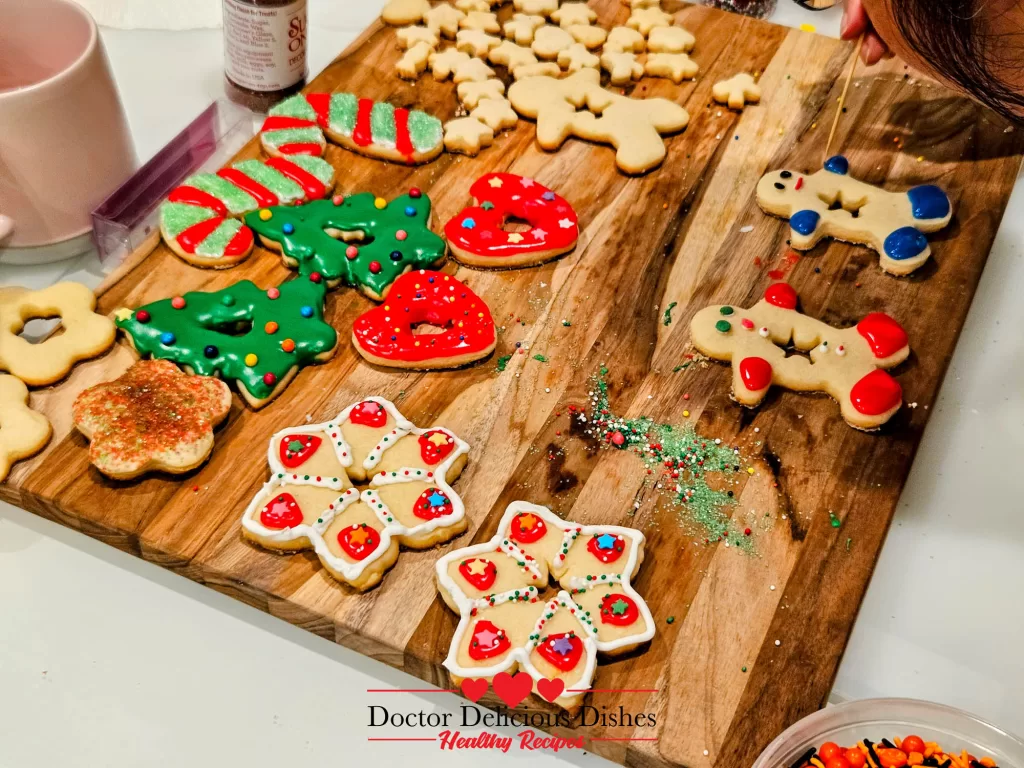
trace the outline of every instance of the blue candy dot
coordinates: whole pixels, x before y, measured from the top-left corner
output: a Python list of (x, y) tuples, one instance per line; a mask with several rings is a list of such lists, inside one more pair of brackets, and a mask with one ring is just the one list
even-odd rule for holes
[(807, 236), (814, 232), (818, 224), (820, 217), (817, 212), (810, 210), (801, 210), (792, 215), (790, 219), (790, 224), (793, 230), (802, 235)]
[(462, 221), (462, 227), (468, 229), (475, 229), (476, 223), (474, 219), (467, 217)]
[(907, 192), (912, 208), (914, 218), (919, 220), (928, 219), (941, 219), (948, 215), (950, 210), (950, 202), (943, 190), (933, 185), (924, 185), (913, 188)]
[(402, 254), (400, 251), (396, 250), (390, 253), (390, 258), (394, 261), (400, 261), (402, 258)]
[(435, 278), (431, 277), (429, 278), (428, 279), (428, 283), (432, 283), (431, 284), (435, 282)]
[(204, 348), (204, 353), (205, 357), (211, 359), (217, 357), (219, 353), (219, 351), (217, 347), (213, 345), (209, 345)]
[(840, 175), (846, 175), (849, 171), (849, 162), (843, 155), (837, 155), (828, 159), (824, 165), (825, 170)]
[(903, 227), (889, 234), (884, 242), (884, 251), (889, 258), (898, 261), (909, 259), (920, 255), (928, 246), (926, 237), (914, 227)]
[(414, 217), (417, 213), (416, 209), (412, 206), (407, 206), (405, 209), (405, 215), (409, 217)]
[(282, 227), (282, 232), (285, 234), (290, 234), (294, 233), (295, 229), (293, 224), (289, 223), (285, 223)]
[(314, 313), (313, 307), (307, 305), (300, 308), (300, 312), (303, 317), (308, 318), (312, 317)]
[(165, 332), (160, 335), (160, 340), (163, 345), (169, 346), (175, 344), (176, 338), (174, 334), (170, 332)]

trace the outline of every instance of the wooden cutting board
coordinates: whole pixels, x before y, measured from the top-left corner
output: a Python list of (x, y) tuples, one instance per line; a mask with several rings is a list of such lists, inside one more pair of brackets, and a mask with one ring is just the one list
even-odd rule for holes
[[(658, 693), (595, 693), (588, 702), (599, 708), (655, 713), (657, 728), (585, 727), (590, 749), (625, 765), (747, 766), (785, 726), (823, 705), (1019, 168), (1024, 137), (991, 113), (893, 63), (859, 73), (837, 138), (858, 177), (896, 190), (931, 181), (945, 187), (956, 205), (952, 226), (931, 238), (935, 259), (908, 279), (886, 276), (868, 249), (829, 242), (797, 259), (787, 258), (787, 223), (762, 215), (754, 201), (754, 184), (767, 169), (817, 170), (852, 47), (833, 40), (699, 7), (681, 7), (675, 18), (696, 35), (700, 78), (684, 85), (647, 78), (635, 88), (636, 95), (669, 97), (691, 111), (689, 129), (670, 139), (664, 167), (638, 179), (617, 173), (611, 149), (571, 139), (557, 154), (539, 150), (529, 121), (476, 158), (448, 155), (412, 169), (365, 159), (332, 146), (342, 192), (371, 191), (389, 198), (418, 185), (435, 203), (435, 230), (468, 203), (468, 186), (486, 171), (509, 171), (534, 177), (571, 200), (584, 229), (576, 252), (543, 267), (501, 273), (449, 268), (486, 299), (503, 330), (494, 358), (461, 371), (424, 374), (372, 368), (346, 342), (353, 319), (372, 305), (351, 288), (329, 294), (326, 311), (343, 344), (327, 365), (305, 370), (275, 403), (255, 413), (237, 401), (209, 463), (189, 476), (112, 483), (89, 466), (85, 439), (70, 428), (70, 403), (82, 388), (118, 376), (133, 360), (124, 342), (98, 361), (79, 365), (63, 384), (33, 393), (33, 403), (53, 420), (55, 437), (43, 455), (16, 467), (0, 496), (444, 688), (448, 679), (440, 665), (457, 621), (433, 589), (433, 563), (445, 551), (489, 538), (505, 506), (516, 498), (544, 504), (573, 521), (635, 525), (648, 535), (647, 559), (634, 583), (650, 604), (659, 632), (648, 648), (598, 668), (597, 689), (655, 689)], [(455, 487), (467, 503), (471, 529), (447, 547), (403, 554), (380, 588), (358, 595), (327, 577), (312, 554), (276, 556), (241, 541), (239, 515), (266, 478), (265, 444), (276, 429), (326, 418), (369, 394), (391, 398), (418, 425), (445, 424), (473, 445), (468, 468)], [(826, 397), (776, 392), (756, 412), (742, 409), (729, 400), (730, 370), (719, 363), (676, 370), (689, 350), (688, 319), (710, 302), (750, 306), (761, 296), (775, 269), (798, 289), (805, 312), (835, 325), (851, 325), (868, 312), (885, 310), (908, 329), (914, 354), (895, 371), (909, 404), (878, 435), (846, 427), (834, 402)], [(605, 450), (568, 424), (567, 405), (587, 403), (589, 377), (607, 364), (612, 408), (619, 414), (682, 423), (684, 407), (702, 434), (744, 448), (735, 515), (758, 515), (754, 555), (697, 540), (682, 529), (635, 454)], [(398, 52), (394, 30), (375, 24), (310, 85), (312, 91), (344, 90), (449, 117), (456, 111), (454, 87), (427, 77), (412, 85), (392, 75)], [(101, 292), (104, 313), (191, 290), (220, 288), (245, 277), (267, 288), (290, 276), (277, 257), (259, 250), (242, 266), (222, 273), (189, 267), (162, 246), (132, 259)], [(761, 71), (763, 102), (738, 114), (709, 103), (712, 84), (740, 71)], [(624, 23), (629, 10), (617, 0), (592, 2), (605, 26)], [(531, 354), (514, 354), (502, 373), (494, 362), (527, 341)], [(664, 324), (664, 309), (673, 301), (672, 323)], [(252, 141), (239, 157), (259, 154)]]

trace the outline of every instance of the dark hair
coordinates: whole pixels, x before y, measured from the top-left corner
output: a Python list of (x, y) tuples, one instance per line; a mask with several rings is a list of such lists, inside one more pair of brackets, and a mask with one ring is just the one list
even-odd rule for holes
[[(985, 7), (993, 5), (982, 0), (896, 0), (891, 6), (896, 25), (909, 44), (943, 76), (982, 103), (1014, 122), (1024, 122), (1024, 90), (1017, 90), (1003, 79), (1007, 74), (1024, 72), (1024, 24), (1017, 31), (995, 32), (991, 29), (991, 19), (984, 16)], [(1016, 6), (1017, 2), (1008, 2), (1005, 6)]]

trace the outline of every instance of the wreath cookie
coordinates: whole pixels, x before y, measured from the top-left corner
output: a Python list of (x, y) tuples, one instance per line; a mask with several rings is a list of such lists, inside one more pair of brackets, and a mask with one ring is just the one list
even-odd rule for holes
[(184, 374), (173, 362), (161, 360), (144, 360), (136, 363), (118, 379), (83, 390), (73, 402), (73, 423), (90, 441), (90, 461), (103, 474), (119, 480), (128, 480), (150, 471), (157, 470), (177, 474), (188, 472), (202, 464), (212, 452), (214, 441), (213, 429), (228, 416), (231, 405), (231, 394), (228, 385), (216, 378)]
[(6, 479), (13, 463), (36, 454), (44, 448), (50, 439), (52, 432), (48, 419), (42, 414), (31, 409), (28, 404), (29, 392), (25, 384), (18, 378), (8, 375), (0, 375), (0, 483)]
[[(465, 209), (450, 220), (445, 227), (445, 234), (453, 254), (460, 262), (477, 267), (513, 268), (540, 264), (555, 258), (575, 248), (579, 235), (577, 214), (566, 200), (534, 180), (509, 173), (490, 173), (478, 179), (469, 190), (476, 205)], [(508, 232), (503, 227), (511, 217), (526, 221), (531, 228), (524, 232)]]
[(766, 213), (789, 219), (791, 230), (791, 246), (798, 250), (809, 250), (825, 237), (868, 246), (879, 254), (881, 269), (896, 276), (909, 274), (924, 264), (932, 253), (925, 235), (945, 227), (951, 219), (952, 209), (948, 196), (937, 186), (927, 185), (915, 187), (906, 192), (890, 192), (850, 177), (848, 159), (837, 155), (826, 162), (823, 169), (809, 175), (784, 170), (767, 174), (758, 182), (756, 194), (758, 204)]
[[(592, 684), (599, 652), (610, 655), (623, 654), (652, 639), (656, 628), (647, 604), (629, 583), (643, 562), (645, 537), (636, 529), (602, 525), (582, 526), (563, 520), (546, 508), (517, 500), (508, 506), (492, 540), (453, 551), (436, 562), (437, 587), (448, 607), (462, 615), (444, 663), (457, 687), (464, 678), (493, 678), (497, 673), (524, 669), (534, 680), (533, 690), (564, 709), (577, 709)], [(541, 599), (551, 580), (555, 580), (561, 589), (551, 599)]]
[[(420, 369), (442, 369), (462, 367), (490, 355), (496, 344), (496, 328), (487, 304), (463, 283), (444, 273), (420, 270), (402, 275), (393, 285), (384, 304), (361, 315), (353, 323), (352, 342), (359, 354), (371, 363), (390, 367)], [(416, 327), (425, 323), (443, 329), (440, 333), (415, 333)]]
[(148, 304), (135, 310), (121, 309), (116, 314), (116, 324), (126, 333), (134, 348), (143, 356), (174, 361), (187, 371), (204, 376), (217, 376), (235, 382), (241, 394), (253, 408), (261, 408), (279, 395), (302, 367), (332, 358), (336, 348), (338, 334), (324, 319), (323, 311), (326, 288), (322, 277), (314, 274), (284, 283), (278, 288), (263, 290), (246, 279), (218, 291), (188, 293)]
[[(288, 552), (313, 549), (331, 576), (361, 591), (375, 586), (397, 559), (400, 545), (416, 549), (428, 548), (462, 533), (467, 527), (462, 500), (451, 487), (466, 464), (469, 446), (445, 428), (420, 429), (406, 419), (389, 400), (374, 397), (348, 407), (330, 422), (288, 428), (272, 436), (267, 454), (272, 476), (246, 509), (241, 520), (243, 536), (269, 549)], [(369, 484), (361, 492), (353, 482)]]
[(301, 274), (316, 274), (323, 277), (330, 287), (343, 283), (357, 288), (374, 300), (382, 300), (394, 280), (404, 272), (433, 266), (444, 260), (446, 252), (445, 242), (430, 230), (431, 204), (429, 198), (414, 187), (410, 192), (390, 202), (368, 193), (345, 196), (339, 195), (300, 206), (282, 206), (262, 209), (247, 216), (245, 222), (256, 232), (267, 247), (280, 252), (286, 265), (298, 269)]
[(160, 210), (160, 227), (164, 240), (176, 255), (195, 266), (213, 268), (230, 268), (248, 257), (254, 245), (253, 233), (238, 220), (245, 214), (262, 206), (289, 205), (325, 197), (334, 186), (335, 172), (330, 163), (318, 157), (298, 156), (290, 159), (272, 158), (266, 161), (249, 159), (214, 173), (195, 174), (171, 192)]
[[(108, 317), (95, 313), (96, 297), (86, 285), (72, 282), (62, 282), (41, 290), (10, 289), (0, 292), (0, 370), (5, 370), (31, 386), (47, 386), (65, 377), (76, 362), (98, 356), (112, 346), (116, 333), (115, 325)], [(50, 336), (36, 344), (18, 335), (29, 319), (59, 318), (63, 333)]]
[[(699, 351), (715, 359), (733, 362), (733, 398), (744, 406), (754, 407), (761, 403), (773, 383), (795, 391), (826, 392), (839, 402), (843, 418), (853, 427), (864, 430), (876, 429), (888, 421), (902, 405), (902, 388), (885, 370), (905, 361), (910, 351), (906, 331), (894, 320), (884, 313), (870, 313), (853, 328), (838, 329), (797, 312), (797, 292), (787, 283), (776, 283), (768, 288), (763, 299), (750, 309), (728, 306), (711, 306), (696, 313), (691, 324), (691, 341)], [(790, 345), (810, 356), (787, 356), (784, 346)]]
[(434, 160), (443, 150), (443, 128), (439, 119), (420, 111), (397, 108), (388, 103), (359, 98), (349, 93), (313, 93), (295, 95), (272, 108), (260, 131), (260, 139), (265, 152), (270, 156), (322, 155), (326, 146), (325, 135), (335, 144), (368, 157), (410, 164), (419, 164)]

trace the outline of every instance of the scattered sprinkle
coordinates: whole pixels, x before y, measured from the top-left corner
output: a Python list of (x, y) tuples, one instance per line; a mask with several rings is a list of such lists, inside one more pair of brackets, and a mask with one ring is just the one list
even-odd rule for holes
[(505, 355), (498, 358), (496, 368), (498, 372), (503, 372), (506, 368), (508, 363), (511, 359), (513, 355)]
[(672, 301), (667, 307), (664, 312), (663, 323), (664, 326), (668, 326), (672, 323), (671, 313), (673, 309), (677, 306), (677, 302)]
[(533, 359), (539, 362), (546, 363), (550, 360), (544, 355), (538, 353), (533, 356)]

